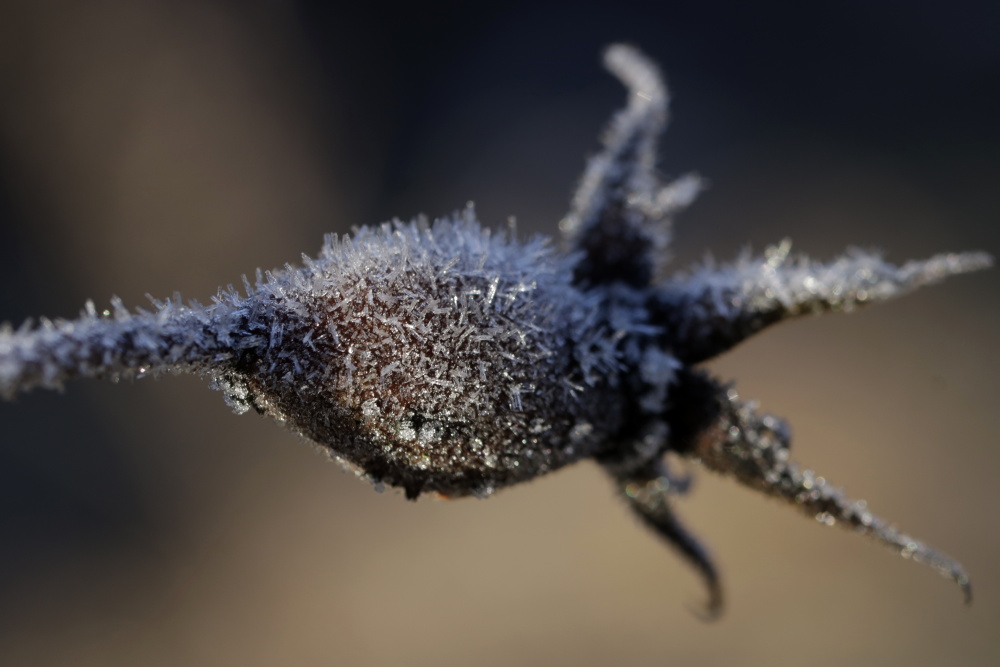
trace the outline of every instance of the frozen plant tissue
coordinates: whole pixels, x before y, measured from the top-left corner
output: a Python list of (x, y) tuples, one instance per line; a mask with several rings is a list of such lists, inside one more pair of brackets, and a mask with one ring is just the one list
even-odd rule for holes
[(223, 290), (209, 306), (156, 300), (151, 311), (130, 312), (117, 300), (101, 313), (89, 302), (79, 319), (0, 328), (0, 395), (8, 399), (36, 387), (56, 388), (75, 377), (129, 377), (188, 371), (207, 377), (237, 412), (254, 410), (286, 424), (371, 482), (404, 488), (406, 495), (482, 496), (586, 458), (597, 460), (637, 515), (696, 567), (709, 587), (709, 613), (721, 609), (721, 588), (714, 562), (672, 511), (671, 499), (687, 487), (667, 470), (666, 454), (690, 458), (820, 520), (872, 536), (905, 557), (930, 565), (970, 594), (969, 579), (958, 562), (893, 528), (823, 479), (789, 460), (790, 431), (782, 420), (764, 413), (697, 367), (772, 324), (801, 315), (848, 310), (991, 264), (983, 253), (946, 254), (893, 267), (876, 255), (855, 250), (825, 265), (791, 253), (787, 242), (770, 248), (759, 258), (743, 256), (731, 265), (707, 265), (671, 275), (665, 265), (672, 216), (692, 201), (701, 187), (693, 175), (665, 184), (655, 173), (656, 143), (666, 121), (667, 93), (656, 66), (631, 47), (618, 45), (607, 50), (605, 64), (629, 89), (628, 105), (612, 118), (599, 153), (590, 159), (561, 228), (561, 247), (544, 237), (523, 242), (479, 224), (472, 208), (432, 223), (422, 219), (357, 229), (352, 237), (327, 236), (319, 257), (245, 282), (245, 294)]

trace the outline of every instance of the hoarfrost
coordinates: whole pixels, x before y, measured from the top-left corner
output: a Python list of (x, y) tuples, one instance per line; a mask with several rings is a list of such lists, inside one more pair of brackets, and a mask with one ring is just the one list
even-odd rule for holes
[(152, 310), (130, 313), (117, 297), (101, 312), (88, 300), (79, 318), (0, 327), (0, 397), (40, 387), (55, 388), (76, 377), (135, 378), (172, 371), (205, 375), (237, 413), (253, 409), (284, 423), (375, 484), (401, 487), (411, 499), (423, 493), (486, 496), (503, 487), (537, 477), (583, 458), (597, 459), (640, 519), (672, 544), (702, 575), (708, 587), (710, 613), (721, 607), (721, 583), (713, 561), (673, 512), (672, 499), (689, 485), (668, 470), (667, 455), (692, 458), (761, 492), (784, 500), (825, 524), (845, 525), (873, 537), (907, 558), (926, 563), (970, 593), (968, 578), (957, 562), (900, 532), (788, 458), (790, 431), (779, 418), (759, 414), (732, 389), (694, 368), (775, 322), (808, 314), (853, 310), (992, 263), (983, 253), (946, 254), (893, 267), (874, 254), (853, 250), (825, 265), (793, 254), (788, 241), (720, 267), (710, 260), (688, 272), (667, 272), (672, 216), (692, 202), (701, 187), (697, 175), (666, 182), (655, 172), (658, 136), (667, 123), (667, 90), (656, 67), (637, 51), (621, 44), (607, 50), (606, 65), (629, 87), (628, 105), (614, 116), (561, 224), (564, 251), (543, 237), (522, 241), (480, 225), (471, 206), (450, 217), (357, 228), (350, 237), (326, 236), (319, 257), (243, 280), (245, 295), (222, 289), (208, 305), (152, 300)]

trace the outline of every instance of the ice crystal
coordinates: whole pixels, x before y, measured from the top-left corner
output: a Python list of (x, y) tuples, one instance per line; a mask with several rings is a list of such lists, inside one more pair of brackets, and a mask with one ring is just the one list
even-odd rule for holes
[(483, 496), (588, 457), (600, 462), (637, 515), (679, 550), (702, 574), (710, 590), (709, 612), (721, 608), (720, 578), (706, 551), (682, 525), (671, 508), (671, 497), (687, 487), (666, 468), (667, 453), (691, 458), (750, 487), (786, 501), (826, 524), (838, 523), (870, 535), (905, 556), (928, 564), (970, 592), (968, 578), (957, 562), (898, 531), (818, 477), (788, 460), (789, 431), (780, 419), (757, 413), (730, 388), (694, 368), (771, 324), (805, 314), (848, 310), (991, 264), (982, 253), (946, 254), (896, 267), (857, 249), (826, 265), (791, 255), (788, 241), (723, 267), (710, 264), (670, 275), (666, 268), (671, 216), (693, 200), (701, 185), (695, 176), (663, 183), (655, 172), (657, 140), (667, 121), (667, 93), (657, 68), (630, 46), (613, 46), (606, 52), (606, 64), (629, 88), (629, 104), (612, 118), (600, 152), (589, 161), (569, 213), (561, 222), (563, 250), (541, 237), (525, 242), (480, 225), (471, 208), (432, 223), (422, 219), (357, 229), (352, 237), (327, 236), (320, 257), (245, 281), (245, 293), (223, 290), (209, 306), (155, 300), (151, 311), (129, 312), (118, 300), (100, 314), (90, 302), (79, 318), (0, 328), (0, 395), (6, 398), (37, 387), (56, 388), (76, 377), (139, 377), (171, 371), (205, 375), (238, 413), (254, 409), (286, 424), (377, 485), (400, 486), (411, 499), (423, 493)]

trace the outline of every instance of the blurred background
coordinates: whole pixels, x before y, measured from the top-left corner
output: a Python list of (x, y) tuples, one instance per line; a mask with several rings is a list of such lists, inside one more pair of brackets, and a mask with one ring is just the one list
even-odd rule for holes
[[(444, 215), (473, 200), (484, 222), (500, 226), (513, 214), (522, 233), (553, 233), (599, 132), (625, 93), (598, 65), (601, 48), (617, 39), (635, 43), (662, 64), (675, 97), (661, 168), (669, 176), (697, 170), (712, 186), (678, 222), (674, 252), (679, 267), (712, 253), (720, 259), (790, 237), (799, 250), (827, 260), (848, 245), (881, 248), (896, 262), (945, 250), (982, 249), (1000, 254), (997, 185), (1000, 180), (1000, 5), (992, 2), (552, 2), (360, 4), (277, 0), (0, 1), (0, 321), (76, 315), (88, 297), (102, 307), (115, 293), (132, 307), (175, 292), (207, 302), (218, 286), (317, 252), (323, 233), (415, 214)], [(483, 501), (407, 502), (397, 493), (376, 494), (295, 436), (257, 415), (236, 416), (195, 377), (122, 384), (82, 383), (0, 404), (0, 661), (10, 665), (769, 665), (985, 665), (1000, 662), (999, 441), (994, 412), (1000, 399), (1000, 271), (955, 279), (872, 311), (779, 326), (710, 365), (713, 371), (793, 424), (796, 456), (903, 528), (961, 559), (973, 576), (976, 602), (966, 609), (954, 585), (851, 534), (821, 528), (784, 507), (704, 473), (678, 510), (712, 548), (725, 576), (729, 607), (719, 623), (703, 624), (688, 610), (704, 598), (699, 582), (677, 557), (634, 522), (589, 462)]]

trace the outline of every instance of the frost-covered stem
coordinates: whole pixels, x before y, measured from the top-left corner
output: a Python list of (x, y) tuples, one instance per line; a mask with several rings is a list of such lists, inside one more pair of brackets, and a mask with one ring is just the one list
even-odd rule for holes
[(176, 302), (156, 303), (156, 311), (129, 313), (116, 298), (111, 309), (99, 314), (90, 301), (77, 320), (42, 320), (37, 327), (31, 327), (29, 322), (15, 331), (8, 324), (0, 328), (0, 396), (10, 399), (17, 393), (40, 387), (58, 389), (68, 380), (81, 377), (104, 378), (138, 377), (165, 372), (200, 372), (223, 365), (236, 349), (247, 346), (248, 339), (234, 340), (234, 331), (240, 330), (229, 322), (239, 314), (228, 306), (220, 305), (214, 308), (181, 305)]

